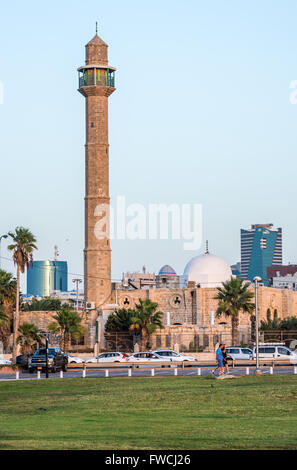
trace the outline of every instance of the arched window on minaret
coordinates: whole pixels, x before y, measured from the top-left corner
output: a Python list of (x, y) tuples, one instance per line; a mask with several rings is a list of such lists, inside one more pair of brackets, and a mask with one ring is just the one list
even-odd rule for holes
[(269, 308), (267, 311), (267, 321), (271, 321), (271, 311)]

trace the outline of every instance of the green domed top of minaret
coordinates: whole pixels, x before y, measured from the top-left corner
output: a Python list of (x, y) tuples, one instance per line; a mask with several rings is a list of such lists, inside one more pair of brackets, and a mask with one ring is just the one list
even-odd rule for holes
[(86, 48), (86, 65), (97, 64), (108, 65), (108, 45), (99, 37), (97, 33), (96, 33), (92, 40), (87, 43)]

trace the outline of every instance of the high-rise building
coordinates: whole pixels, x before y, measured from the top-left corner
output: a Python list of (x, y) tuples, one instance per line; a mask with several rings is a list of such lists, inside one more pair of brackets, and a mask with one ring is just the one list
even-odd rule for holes
[(52, 291), (59, 291), (66, 292), (68, 289), (68, 269), (67, 262), (59, 261), (35, 261), (29, 265), (27, 272), (27, 295), (39, 297), (47, 297), (51, 295)]
[(236, 277), (237, 277), (241, 278), (241, 264), (242, 263), (238, 262), (237, 263), (231, 266), (232, 275)]
[(108, 98), (115, 90), (115, 69), (108, 65), (108, 46), (97, 34), (86, 46), (86, 58), (85, 65), (79, 68), (79, 91), (86, 99), (86, 131), (85, 164), (86, 187), (85, 192), (85, 248), (84, 252), (85, 296), (85, 301), (98, 307), (110, 302), (111, 290), (111, 253), (109, 231), (110, 205), (109, 186), (109, 153), (108, 130)]
[(261, 276), (264, 285), (268, 285), (267, 269), (269, 266), (280, 265), (282, 264), (282, 228), (275, 229), (273, 224), (257, 224), (252, 226), (250, 230), (241, 229), (241, 268), (242, 278), (248, 280), (253, 281), (255, 276)]

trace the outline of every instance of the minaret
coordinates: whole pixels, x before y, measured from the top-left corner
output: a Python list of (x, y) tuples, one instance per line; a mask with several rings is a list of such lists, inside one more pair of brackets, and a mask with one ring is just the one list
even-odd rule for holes
[(108, 45), (98, 36), (96, 30), (96, 35), (86, 46), (86, 65), (78, 69), (79, 75), (79, 91), (86, 99), (86, 136), (85, 159), (85, 237), (84, 263), (85, 285), (85, 303), (94, 303), (96, 308), (100, 308), (104, 304), (110, 302), (111, 288), (111, 254), (109, 232), (110, 200), (109, 191), (109, 153), (108, 130), (108, 98), (115, 90), (114, 68), (108, 65)]

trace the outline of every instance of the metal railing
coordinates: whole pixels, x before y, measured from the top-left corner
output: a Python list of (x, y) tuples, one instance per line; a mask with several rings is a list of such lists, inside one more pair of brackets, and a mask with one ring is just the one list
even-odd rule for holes
[(86, 77), (83, 76), (79, 78), (79, 88), (87, 86), (94, 86), (94, 85), (98, 86), (102, 86), (115, 87), (115, 78), (109, 75), (100, 78), (100, 81), (96, 76), (94, 80), (94, 75), (89, 75)]

